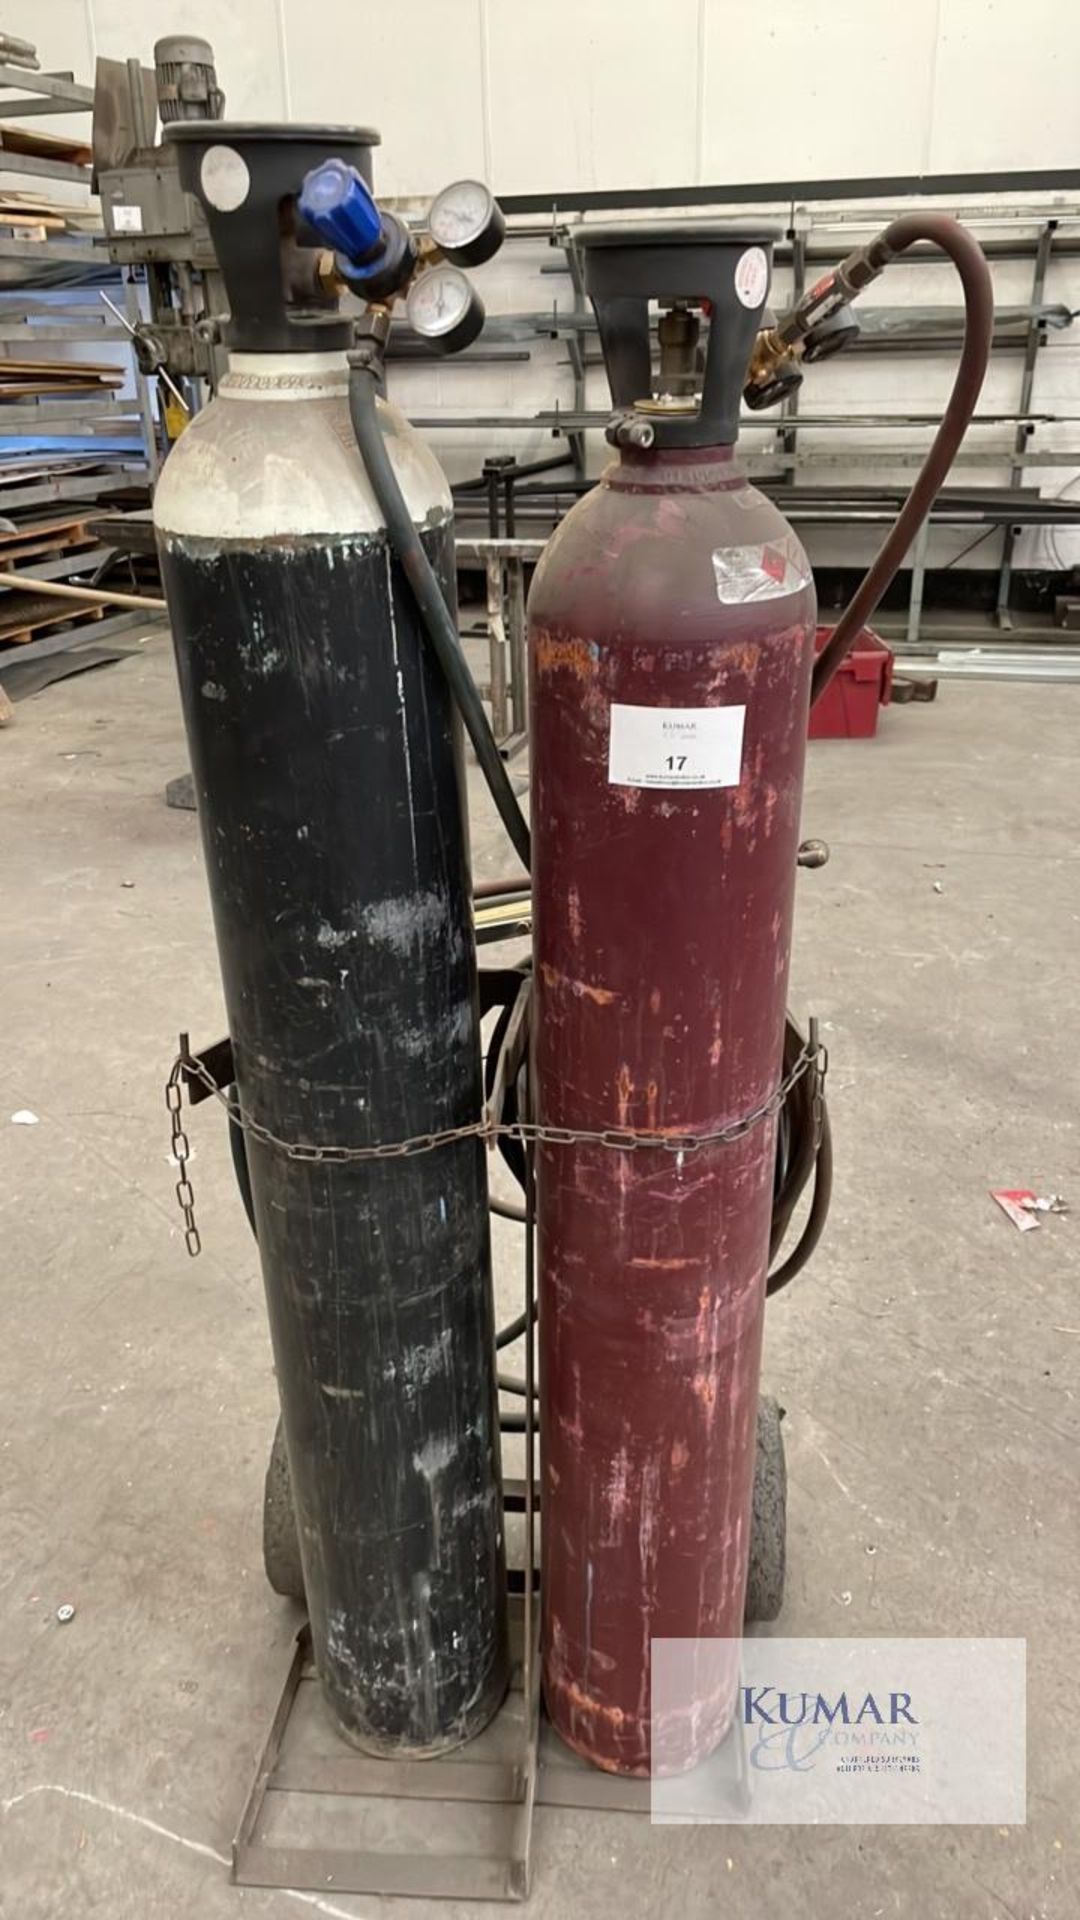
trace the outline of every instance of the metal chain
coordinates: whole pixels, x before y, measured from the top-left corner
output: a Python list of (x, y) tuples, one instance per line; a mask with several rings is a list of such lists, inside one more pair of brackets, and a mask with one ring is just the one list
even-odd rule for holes
[(818, 1041), (817, 1022), (811, 1019), (808, 1039), (785, 1076), (763, 1103), (735, 1122), (706, 1133), (670, 1133), (653, 1130), (568, 1128), (526, 1121), (496, 1122), (487, 1114), (460, 1126), (419, 1134), (400, 1141), (361, 1146), (325, 1145), (288, 1141), (245, 1114), (239, 1102), (229, 1098), (197, 1056), (177, 1054), (165, 1089), (171, 1127), (172, 1151), (181, 1171), (175, 1192), (185, 1220), (185, 1242), (192, 1257), (201, 1249), (194, 1217), (194, 1199), (188, 1168), (190, 1149), (180, 1118), (183, 1078), (196, 1079), (246, 1135), (279, 1151), (290, 1159), (307, 1163), (336, 1165), (412, 1157), (470, 1138), (492, 1143), (499, 1137), (547, 1145), (587, 1145), (623, 1151), (657, 1147), (680, 1158), (708, 1147), (735, 1143), (780, 1110), (794, 1086), (809, 1072), (815, 1072), (815, 1111), (820, 1111), (828, 1060), (827, 1049)]
[(189, 1172), (190, 1146), (181, 1118), (182, 1093), (178, 1068), (175, 1063), (166, 1087), (166, 1105), (170, 1117), (171, 1139), (171, 1154), (177, 1166), (179, 1175), (175, 1188), (178, 1203), (184, 1219), (186, 1248), (191, 1257), (197, 1256), (201, 1249), (201, 1241), (194, 1215), (194, 1194)]

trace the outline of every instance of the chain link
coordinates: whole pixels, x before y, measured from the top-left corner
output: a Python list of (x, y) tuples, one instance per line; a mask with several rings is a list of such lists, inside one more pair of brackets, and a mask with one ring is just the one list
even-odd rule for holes
[(194, 1195), (189, 1169), (191, 1156), (190, 1145), (181, 1118), (182, 1091), (180, 1082), (184, 1064), (179, 1056), (172, 1069), (166, 1088), (166, 1104), (170, 1118), (171, 1140), (171, 1155), (177, 1167), (179, 1176), (175, 1186), (176, 1197), (184, 1220), (186, 1249), (191, 1257), (197, 1256), (201, 1249), (201, 1241), (194, 1215)]
[(246, 1114), (238, 1101), (229, 1098), (197, 1056), (179, 1054), (173, 1063), (165, 1091), (170, 1120), (172, 1153), (180, 1172), (175, 1191), (185, 1224), (185, 1243), (192, 1258), (200, 1251), (201, 1241), (194, 1217), (194, 1196), (189, 1172), (190, 1148), (181, 1120), (182, 1080), (196, 1079), (246, 1135), (298, 1162), (329, 1165), (360, 1163), (412, 1157), (471, 1138), (493, 1144), (499, 1137), (544, 1145), (583, 1145), (615, 1150), (661, 1149), (680, 1158), (705, 1148), (735, 1143), (780, 1111), (795, 1085), (811, 1070), (815, 1076), (814, 1098), (815, 1118), (820, 1112), (828, 1061), (827, 1049), (818, 1041), (817, 1023), (812, 1019), (808, 1039), (778, 1086), (757, 1108), (724, 1127), (700, 1134), (612, 1128), (602, 1129), (569, 1128), (525, 1121), (495, 1122), (486, 1114), (460, 1126), (419, 1134), (399, 1141), (358, 1146), (313, 1144), (285, 1140)]

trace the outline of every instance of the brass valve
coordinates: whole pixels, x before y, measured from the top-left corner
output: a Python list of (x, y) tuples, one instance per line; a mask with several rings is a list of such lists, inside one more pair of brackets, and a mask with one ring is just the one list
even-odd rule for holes
[(858, 335), (859, 329), (848, 303), (839, 301), (811, 324), (803, 324), (805, 302), (781, 323), (759, 333), (752, 354), (743, 396), (748, 407), (758, 411), (775, 405), (798, 387), (803, 379), (800, 363), (814, 364), (843, 349)]
[(328, 299), (337, 299), (345, 290), (346, 284), (337, 267), (334, 251), (327, 249), (321, 249), (316, 258), (314, 278), (320, 293)]
[(762, 410), (777, 404), (800, 386), (803, 378), (799, 363), (801, 347), (784, 341), (777, 326), (772, 326), (757, 335), (742, 396), (750, 410)]

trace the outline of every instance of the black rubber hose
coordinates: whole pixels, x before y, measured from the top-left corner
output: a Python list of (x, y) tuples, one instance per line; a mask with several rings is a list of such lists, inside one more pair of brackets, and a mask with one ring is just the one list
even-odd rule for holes
[[(798, 1242), (786, 1259), (768, 1273), (766, 1296), (771, 1297), (789, 1283), (805, 1265), (820, 1239), (828, 1213), (832, 1182), (832, 1151), (827, 1110), (814, 1073), (805, 1073), (790, 1090), (779, 1117), (776, 1172), (769, 1249), (770, 1264), (776, 1260), (797, 1204), (812, 1174), (815, 1185), (810, 1211)], [(783, 1061), (783, 1073), (789, 1073), (803, 1048), (804, 1037), (790, 1017), (786, 1022)]]
[[(816, 1075), (806, 1073), (790, 1089), (779, 1117), (776, 1172), (769, 1249), (770, 1261), (776, 1258), (799, 1199), (814, 1168), (817, 1149), (817, 1107), (818, 1093)], [(786, 1021), (782, 1069), (785, 1075), (792, 1070), (804, 1046), (803, 1036), (790, 1017)]]
[(413, 592), (425, 631), (462, 718), (497, 809), (520, 860), (529, 869), (531, 835), (485, 715), (480, 696), (466, 662), (456, 624), (403, 497), (387, 451), (377, 408), (375, 365), (351, 367), (349, 382), (349, 407), (354, 433), (366, 472), (387, 527), (389, 541)]
[(827, 1111), (822, 1103), (821, 1135), (814, 1161), (815, 1182), (810, 1211), (799, 1240), (789, 1256), (768, 1275), (765, 1294), (771, 1298), (788, 1284), (806, 1264), (820, 1241), (827, 1217), (831, 1198), (833, 1166), (831, 1132)]
[[(524, 1380), (516, 1376), (500, 1372), (497, 1377), (498, 1388), (500, 1392), (511, 1394), (522, 1398), (527, 1397), (527, 1390)], [(534, 1397), (538, 1397), (538, 1391), (534, 1386), (533, 1391)]]
[(501, 1199), (493, 1195), (489, 1195), (489, 1211), (498, 1216), (519, 1224), (524, 1224), (527, 1217), (524, 1207)]
[[(511, 1345), (525, 1334), (527, 1323), (527, 1315), (523, 1312), (516, 1319), (509, 1323), (496, 1334), (496, 1349), (501, 1350)], [(532, 1317), (534, 1325), (536, 1321), (536, 1308), (534, 1303)]]

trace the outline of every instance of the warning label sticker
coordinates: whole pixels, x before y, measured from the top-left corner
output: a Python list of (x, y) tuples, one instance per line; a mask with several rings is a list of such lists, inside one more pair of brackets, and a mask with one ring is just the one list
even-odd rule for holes
[(752, 247), (744, 251), (736, 264), (734, 280), (736, 294), (740, 302), (748, 309), (759, 307), (764, 303), (768, 287), (769, 271), (767, 255), (761, 247)]
[(737, 786), (740, 782), (746, 705), (702, 708), (660, 708), (615, 704), (611, 707), (608, 770), (609, 784), (656, 789), (705, 789)]

